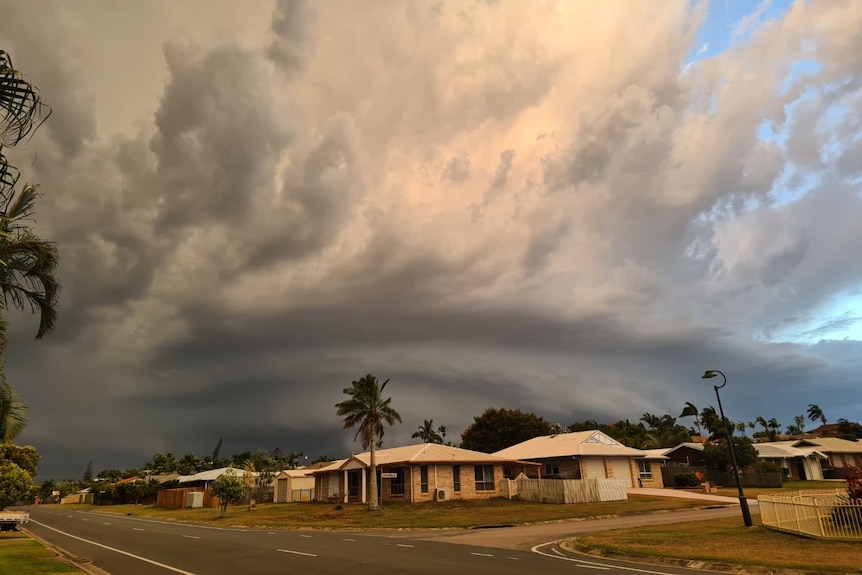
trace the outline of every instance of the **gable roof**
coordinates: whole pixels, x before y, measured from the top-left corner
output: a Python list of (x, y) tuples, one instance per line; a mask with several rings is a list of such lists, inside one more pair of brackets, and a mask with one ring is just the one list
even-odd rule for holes
[(823, 452), (822, 448), (806, 444), (798, 447), (793, 444), (798, 443), (805, 443), (797, 441), (782, 441), (778, 442), (773, 442), (755, 443), (753, 445), (760, 458), (784, 458), (807, 457), (814, 455), (824, 459), (827, 457)]
[[(755, 443), (754, 447), (762, 457), (788, 457), (805, 456), (815, 451), (819, 454), (830, 453), (849, 453), (862, 454), (862, 442), (856, 442), (834, 437), (819, 437), (794, 440), (788, 440), (772, 442)], [(762, 453), (792, 453), (792, 455), (777, 455), (767, 456)]]
[(534, 438), (496, 452), (495, 455), (506, 458), (521, 460), (529, 460), (558, 457), (579, 456), (618, 457), (642, 457), (646, 455), (644, 451), (625, 446), (599, 430), (584, 431), (559, 434)]
[[(456, 447), (431, 443), (425, 443), (385, 449), (375, 451), (376, 466), (381, 467), (406, 464), (413, 465), (438, 464), (486, 464), (525, 463), (529, 465), (534, 465), (528, 462), (521, 462), (514, 459)], [(335, 462), (325, 467), (311, 471), (316, 475), (342, 469), (351, 462), (357, 462), (364, 467), (370, 467), (370, 452), (365, 452)]]
[(246, 472), (242, 469), (228, 467), (224, 467), (206, 471), (191, 475), (181, 476), (178, 480), (180, 484), (201, 481), (212, 481), (225, 474), (229, 469), (233, 469), (238, 477), (242, 477), (246, 473), (250, 473), (254, 476), (258, 476), (258, 472)]
[(672, 447), (668, 448), (664, 448), (664, 455), (668, 455), (682, 448), (688, 448), (697, 451), (704, 451), (704, 443), (696, 442), (684, 442)]

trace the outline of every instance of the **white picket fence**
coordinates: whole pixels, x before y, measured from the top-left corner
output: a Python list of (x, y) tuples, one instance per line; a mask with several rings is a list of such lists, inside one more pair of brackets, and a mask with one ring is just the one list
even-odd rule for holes
[(862, 500), (848, 500), (845, 489), (805, 491), (790, 493), (778, 493), (758, 495), (758, 502), (762, 524), (770, 528), (799, 534), (815, 538), (853, 540), (862, 540)]
[(516, 480), (504, 480), (503, 491), (505, 497), (512, 498), (517, 496), (524, 501), (567, 504), (576, 503), (593, 503), (598, 502), (628, 500), (626, 484), (622, 481), (617, 479), (592, 479), (570, 480), (548, 479), (529, 479), (521, 474)]

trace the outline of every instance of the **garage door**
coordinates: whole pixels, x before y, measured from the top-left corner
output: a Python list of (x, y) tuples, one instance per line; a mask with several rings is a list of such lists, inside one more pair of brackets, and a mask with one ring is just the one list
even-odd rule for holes
[(591, 478), (602, 479), (606, 478), (604, 463), (603, 458), (584, 458), (583, 460), (585, 475), (586, 478)]
[(613, 479), (621, 480), (625, 483), (626, 487), (632, 487), (632, 475), (628, 459), (615, 458), (611, 460), (612, 464), (613, 474)]
[(284, 478), (278, 480), (278, 488), (277, 493), (276, 502), (288, 502), (287, 493), (288, 483), (288, 479)]

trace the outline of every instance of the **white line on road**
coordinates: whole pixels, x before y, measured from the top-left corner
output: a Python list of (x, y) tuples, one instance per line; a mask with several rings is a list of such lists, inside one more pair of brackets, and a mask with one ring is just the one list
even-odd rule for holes
[(144, 529), (140, 528), (133, 528), (133, 530), (138, 531), (144, 531)]
[(193, 573), (189, 572), (140, 556), (128, 552), (77, 536), (60, 530), (41, 523), (37, 521), (31, 520), (31, 522), (70, 538), (77, 540), (133, 558), (183, 575), (196, 575)]
[(274, 532), (268, 532), (268, 534), (273, 535), (277, 534)]
[(85, 522), (89, 520), (85, 518), (82, 520), (85, 521)]
[(512, 560), (518, 560), (518, 558), (516, 557), (507, 557), (507, 559)]
[(317, 555), (315, 554), (297, 551), (282, 549), (277, 549), (277, 551), (285, 553), (311, 557), (317, 557)]
[(306, 538), (310, 538), (313, 536), (309, 535), (302, 534), (302, 535), (299, 536), (301, 537)]
[(482, 553), (474, 552), (470, 552), (471, 555), (485, 557), (494, 557), (494, 555), (492, 554)]
[(576, 567), (600, 570), (610, 570), (610, 567), (606, 567), (594, 565), (579, 564), (581, 565), (576, 565)]
[(570, 540), (571, 537), (560, 539), (531, 547), (532, 552), (548, 557), (571, 562), (576, 563), (580, 566), (594, 566), (599, 569), (612, 567), (616, 569), (652, 575), (674, 575), (670, 573), (623, 566), (615, 564), (605, 564), (577, 559), (572, 557), (555, 555), (541, 550), (541, 548), (551, 545), (555, 545), (564, 541)]
[(415, 546), (408, 544), (402, 544), (398, 543), (400, 544), (396, 544), (396, 546), (401, 547), (411, 548)]
[(196, 539), (200, 539), (202, 538), (198, 536), (188, 535), (183, 535), (184, 538)]
[(108, 522), (105, 522), (102, 524), (110, 526), (112, 524)]
[(351, 542), (355, 542), (356, 540), (357, 539), (348, 538), (344, 538), (343, 541)]

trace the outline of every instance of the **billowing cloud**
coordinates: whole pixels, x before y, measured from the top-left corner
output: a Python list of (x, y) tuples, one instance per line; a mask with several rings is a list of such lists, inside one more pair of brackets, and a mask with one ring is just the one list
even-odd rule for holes
[(368, 372), (392, 379), (393, 402), (406, 423), (386, 434), (393, 443), (405, 442), (423, 419), (433, 418), (456, 435), (487, 406), (520, 407), (564, 423), (586, 418), (636, 420), (645, 411), (677, 414), (685, 401), (708, 405), (712, 391), (697, 378), (704, 369), (720, 368), (729, 375), (726, 406), (733, 418), (775, 417), (786, 422), (817, 402), (830, 418), (862, 419), (851, 357), (859, 357), (859, 340), (831, 341), (832, 332), (852, 330), (859, 314), (839, 304), (862, 285), (862, 269), (852, 264), (860, 240), (859, 139), (862, 5), (795, 2), (785, 13), (760, 23), (768, 2), (740, 21), (727, 50), (686, 63), (704, 42), (696, 32), (709, 16), (706, 4), (501, 2), (315, 2), (291, 1), (150, 3), (122, 12), (55, 1), (46, 20), (32, 6), (0, 1), (0, 7), (22, 25), (0, 24), (0, 44), (41, 89), (55, 113), (22, 153), (24, 176), (43, 185), (36, 228), (59, 243), (64, 287), (60, 327), (48, 340), (32, 343), (32, 319), (13, 313), (8, 377), (32, 409), (25, 437), (44, 451), (46, 475), (76, 475), (91, 458), (97, 467), (139, 465), (155, 450), (207, 453), (222, 435), (226, 451), (261, 447), (340, 455), (352, 447), (332, 408), (350, 381)]

